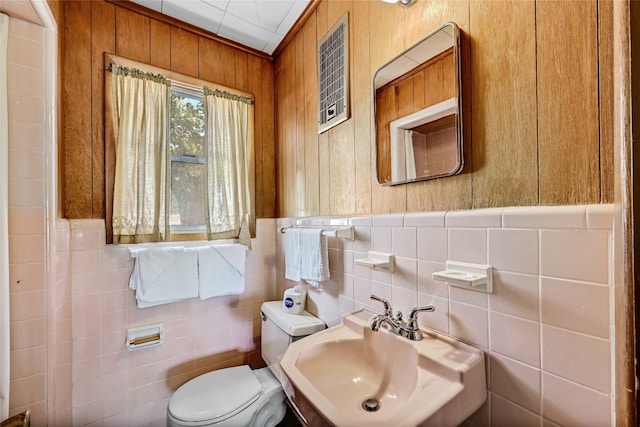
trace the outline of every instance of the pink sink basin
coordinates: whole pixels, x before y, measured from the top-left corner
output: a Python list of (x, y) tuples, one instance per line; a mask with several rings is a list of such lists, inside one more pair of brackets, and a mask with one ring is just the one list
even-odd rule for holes
[(412, 341), (382, 329), (376, 332), (370, 331), (369, 320), (375, 313), (361, 310), (344, 316), (342, 324), (314, 334), (291, 344), (282, 358), (281, 365), (292, 387), (284, 387), (311, 426), (359, 427), (364, 426), (456, 426), (479, 408), (486, 398), (484, 354), (481, 350), (423, 328), (425, 338), (421, 341)]

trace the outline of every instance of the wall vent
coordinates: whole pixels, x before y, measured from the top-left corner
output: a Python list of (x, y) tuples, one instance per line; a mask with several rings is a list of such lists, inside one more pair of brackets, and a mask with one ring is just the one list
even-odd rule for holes
[(320, 41), (318, 45), (319, 119), (318, 134), (348, 119), (348, 101), (349, 86), (348, 77), (349, 73), (348, 12), (342, 17)]

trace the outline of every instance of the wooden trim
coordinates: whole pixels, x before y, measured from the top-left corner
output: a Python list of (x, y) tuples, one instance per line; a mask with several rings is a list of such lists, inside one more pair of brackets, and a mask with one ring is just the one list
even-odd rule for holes
[(640, 14), (640, 8), (633, 2), (614, 2), (613, 18), (614, 44), (613, 62), (614, 72), (614, 110), (613, 114), (615, 163), (614, 169), (618, 179), (615, 189), (616, 212), (614, 230), (614, 253), (618, 254), (614, 260), (614, 319), (615, 365), (614, 391), (615, 425), (623, 427), (638, 426), (638, 392), (637, 379), (640, 374), (640, 369), (637, 365), (640, 349), (637, 338), (637, 332), (639, 328), (637, 307), (640, 303), (640, 284), (637, 279), (639, 260), (638, 249), (640, 216), (638, 212), (640, 197), (634, 195), (634, 188), (639, 184), (634, 172), (640, 168), (640, 157), (634, 149), (633, 125), (638, 123), (638, 119), (631, 112), (635, 104), (640, 103), (640, 74), (637, 63), (632, 60), (639, 52), (638, 43), (633, 42), (640, 40), (640, 31), (634, 31), (631, 24)]
[(166, 15), (128, 0), (104, 0), (107, 2), (154, 19), (171, 25), (180, 29), (184, 29), (197, 35), (229, 46), (270, 61), (273, 60), (272, 56), (265, 53), (225, 38), (196, 26)]
[(297, 32), (302, 29), (307, 20), (315, 11), (319, 4), (320, 4), (321, 0), (310, 0), (307, 6), (303, 12), (291, 28), (277, 47), (272, 54), (272, 60), (275, 61), (292, 40)]

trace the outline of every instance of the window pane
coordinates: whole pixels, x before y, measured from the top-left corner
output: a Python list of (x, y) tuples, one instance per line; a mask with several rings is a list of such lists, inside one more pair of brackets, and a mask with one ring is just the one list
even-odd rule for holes
[(182, 230), (186, 231), (200, 229), (205, 223), (205, 212), (204, 208), (205, 192), (205, 165), (196, 163), (188, 163), (176, 161), (171, 161), (171, 205), (170, 226), (182, 226), (175, 229), (178, 231)]
[(171, 126), (170, 134), (171, 142), (170, 147), (172, 156), (179, 155), (193, 156), (204, 158), (205, 153), (204, 148), (204, 127), (205, 121), (202, 94), (198, 95), (184, 91), (173, 89), (171, 100)]
[(206, 199), (205, 186), (205, 174), (204, 109), (202, 93), (196, 93), (178, 88), (172, 88), (170, 120), (171, 190), (170, 224), (174, 232), (203, 230), (205, 222), (205, 209), (204, 204)]

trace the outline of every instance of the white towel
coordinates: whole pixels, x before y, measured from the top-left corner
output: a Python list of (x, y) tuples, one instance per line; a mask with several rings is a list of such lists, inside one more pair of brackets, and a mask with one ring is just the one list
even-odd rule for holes
[(235, 244), (227, 244), (223, 245), (216, 245), (198, 249), (199, 299), (204, 300), (212, 297), (228, 295), (238, 295), (243, 293), (245, 288), (245, 263), (247, 247), (243, 245)]
[[(326, 237), (322, 236), (322, 229), (298, 229), (292, 228), (287, 230), (285, 236), (285, 278), (296, 281), (304, 280), (314, 287), (318, 287), (321, 282), (325, 281), (330, 277), (329, 273), (328, 252)], [(289, 233), (293, 233), (290, 237), (286, 237)]]
[(286, 230), (284, 237), (285, 272), (285, 278), (290, 280), (297, 281), (301, 280), (300, 267), (301, 269), (301, 255), (300, 250), (302, 229), (290, 228)]
[(129, 283), (130, 288), (136, 290), (137, 305), (141, 308), (169, 303), (198, 296), (197, 253), (193, 250), (181, 248), (165, 247), (167, 248), (151, 248), (139, 251)]

